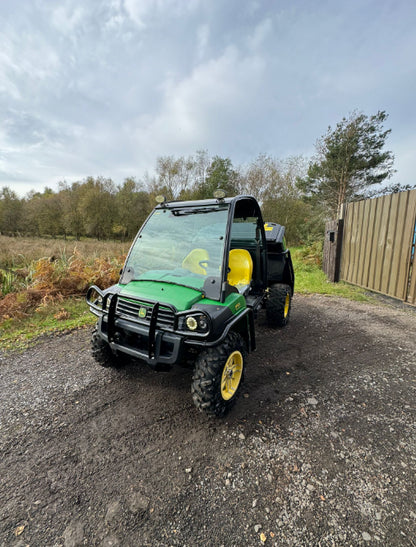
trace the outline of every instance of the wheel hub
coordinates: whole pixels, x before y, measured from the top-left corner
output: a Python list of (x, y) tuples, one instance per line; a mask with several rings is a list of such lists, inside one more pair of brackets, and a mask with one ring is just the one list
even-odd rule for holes
[(239, 386), (242, 377), (243, 367), (243, 357), (240, 351), (234, 351), (229, 356), (224, 367), (221, 379), (221, 395), (224, 400), (229, 400), (234, 396)]

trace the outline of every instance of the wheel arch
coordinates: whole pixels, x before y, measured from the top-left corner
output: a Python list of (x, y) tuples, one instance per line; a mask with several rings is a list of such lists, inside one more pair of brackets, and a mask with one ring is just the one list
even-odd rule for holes
[(253, 310), (249, 309), (247, 313), (237, 321), (233, 322), (231, 326), (228, 330), (228, 332), (235, 332), (243, 337), (247, 348), (248, 352), (254, 351), (256, 348), (254, 318)]

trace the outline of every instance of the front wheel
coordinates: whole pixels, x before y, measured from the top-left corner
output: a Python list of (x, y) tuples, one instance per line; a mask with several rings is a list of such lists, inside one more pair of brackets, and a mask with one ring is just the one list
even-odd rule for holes
[(231, 332), (223, 342), (214, 348), (210, 348), (201, 352), (196, 361), (191, 388), (193, 400), (196, 407), (210, 416), (224, 416), (234, 404), (240, 392), (244, 374), (244, 369), (247, 353), (245, 343), (242, 337), (237, 333)]
[(100, 336), (98, 332), (98, 328), (95, 327), (92, 334), (91, 339), (91, 349), (92, 355), (95, 361), (100, 365), (106, 368), (120, 368), (123, 364), (123, 360), (118, 356), (113, 353), (108, 343), (105, 342)]
[(266, 314), (267, 322), (270, 327), (283, 327), (289, 322), (292, 299), (292, 289), (288, 284), (278, 284), (270, 285), (268, 292), (268, 298), (266, 302)]

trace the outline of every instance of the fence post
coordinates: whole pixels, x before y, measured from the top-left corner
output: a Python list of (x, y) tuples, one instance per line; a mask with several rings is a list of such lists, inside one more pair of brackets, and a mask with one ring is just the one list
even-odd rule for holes
[(344, 220), (342, 219), (326, 222), (323, 255), (323, 270), (331, 282), (338, 282), (340, 274), (341, 256), (343, 229)]

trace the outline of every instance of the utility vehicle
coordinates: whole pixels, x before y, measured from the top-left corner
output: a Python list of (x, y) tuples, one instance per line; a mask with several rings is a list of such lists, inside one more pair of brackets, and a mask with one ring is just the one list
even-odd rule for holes
[(218, 190), (214, 199), (195, 201), (166, 201), (162, 198), (139, 231), (132, 245), (121, 273), (119, 283), (103, 291), (94, 285), (88, 289), (87, 300), (90, 309), (98, 318), (92, 337), (92, 354), (99, 365), (118, 367), (126, 356), (142, 360), (155, 370), (166, 370), (175, 364), (184, 364), (194, 368), (191, 391), (194, 403), (201, 410), (212, 416), (223, 416), (234, 403), (241, 389), (248, 352), (255, 350), (255, 318), (259, 310), (265, 307), (268, 326), (281, 327), (288, 323), (294, 286), (294, 274), (290, 253), (285, 244), (284, 227), (274, 223), (264, 224), (258, 202), (251, 196), (224, 197)]

